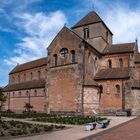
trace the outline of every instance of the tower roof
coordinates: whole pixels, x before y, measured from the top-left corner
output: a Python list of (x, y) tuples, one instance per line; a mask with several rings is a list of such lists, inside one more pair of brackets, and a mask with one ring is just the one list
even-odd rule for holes
[(103, 24), (111, 33), (112, 35), (112, 33), (103, 21), (98, 15), (96, 12), (92, 11), (90, 12), (85, 16), (70, 29), (72, 29), (82, 26), (91, 24), (95, 23), (102, 22)]
[(85, 25), (92, 24), (93, 23), (102, 22), (102, 19), (98, 16), (96, 12), (92, 11), (90, 12), (77, 23), (71, 28), (74, 28), (79, 27)]

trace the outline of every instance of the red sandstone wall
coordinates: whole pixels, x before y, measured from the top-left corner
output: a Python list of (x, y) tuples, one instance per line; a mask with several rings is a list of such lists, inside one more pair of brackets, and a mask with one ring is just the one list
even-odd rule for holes
[[(77, 63), (78, 55), (78, 51), (81, 40), (73, 33), (66, 28), (63, 28), (62, 30), (56, 37), (51, 44), (48, 49), (49, 53), (50, 67), (53, 66), (54, 66), (54, 54), (57, 54), (58, 58), (58, 64), (56, 65), (61, 65), (70, 64), (71, 62), (71, 53), (69, 53), (73, 50), (75, 50), (75, 54), (76, 58), (75, 59)], [(66, 59), (63, 59), (61, 56), (60, 52), (62, 48), (67, 48), (68, 50), (68, 55)]]
[(78, 91), (79, 92), (77, 88), (78, 81), (76, 73), (77, 64), (73, 64), (73, 65), (66, 66), (53, 68), (50, 70), (50, 85), (48, 89), (49, 91), (49, 98), (50, 110), (55, 111), (76, 111), (77, 107), (76, 99), (78, 95)]
[[(20, 75), (20, 82), (25, 82), (24, 78), (24, 74), (26, 74), (26, 81), (31, 81), (31, 71), (32, 73), (32, 80), (38, 80), (38, 72), (39, 70), (41, 74), (40, 77), (41, 79), (45, 79), (46, 77), (46, 66), (41, 66), (43, 67), (38, 67), (36, 68), (23, 71), (9, 75), (10, 83), (11, 84), (19, 83), (18, 82), (18, 75)], [(13, 76), (15, 79), (15, 83), (13, 80)]]
[[(101, 94), (100, 103), (100, 108), (103, 109), (122, 109), (122, 81), (120, 80), (106, 80), (108, 81), (104, 80), (105, 81), (101, 80), (103, 81), (98, 81), (98, 84), (103, 86), (103, 93)], [(116, 94), (116, 89), (115, 87), (117, 84), (120, 85), (120, 94)]]
[[(7, 93), (7, 101), (5, 107), (5, 109), (8, 109), (9, 99), (10, 99), (10, 108), (11, 110), (15, 110), (19, 111), (24, 110), (24, 105), (27, 103), (29, 103), (29, 93), (30, 95), (30, 102), (32, 106), (33, 104), (33, 110), (38, 111), (44, 111), (44, 106), (45, 96), (45, 92), (43, 88), (40, 89), (24, 90), (17, 91), (11, 92), (7, 92), (10, 93), (10, 98), (9, 97)], [(36, 92), (34, 91), (36, 90)], [(27, 92), (28, 90), (28, 94)]]
[(108, 60), (110, 59), (112, 62), (112, 68), (114, 68), (118, 67), (118, 64), (120, 57), (123, 61), (123, 66), (125, 67), (129, 67), (129, 62), (130, 64), (129, 59), (129, 54), (118, 54), (116, 55), (111, 55), (105, 56), (102, 58), (100, 64), (101, 62), (101, 69), (104, 69), (108, 67)]

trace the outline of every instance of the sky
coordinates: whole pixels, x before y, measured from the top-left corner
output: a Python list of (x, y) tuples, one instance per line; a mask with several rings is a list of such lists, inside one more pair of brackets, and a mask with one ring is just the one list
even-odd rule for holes
[(60, 30), (65, 25), (70, 28), (84, 16), (90, 11), (94, 11), (98, 14), (113, 33), (113, 43), (117, 43), (134, 42), (137, 38), (139, 45), (140, 43), (140, 0), (0, 0), (0, 86), (4, 86), (8, 84), (8, 74), (17, 64), (21, 64), (29, 61), (37, 59), (41, 57), (47, 56), (47, 48), (53, 39)]

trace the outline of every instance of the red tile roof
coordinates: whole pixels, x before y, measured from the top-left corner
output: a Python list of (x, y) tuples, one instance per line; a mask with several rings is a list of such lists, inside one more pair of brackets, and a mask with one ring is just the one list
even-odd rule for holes
[(93, 12), (90, 12), (77, 23), (71, 28), (74, 28), (79, 27), (85, 25), (91, 24), (94, 23), (100, 22), (103, 20), (96, 14), (98, 13), (96, 13), (92, 11)]
[(136, 44), (134, 41), (133, 43), (129, 43), (119, 44), (114, 44), (110, 46), (107, 46), (103, 52), (103, 54), (110, 54), (123, 53), (127, 53), (134, 52), (134, 51)]
[(131, 68), (112, 68), (108, 69), (103, 69), (98, 72), (95, 76), (94, 79), (96, 80), (100, 80), (115, 79), (126, 79), (130, 78), (131, 70)]
[(5, 87), (4, 87), (3, 91), (5, 92), (12, 91), (23, 90), (30, 89), (41, 88), (45, 88), (45, 80), (43, 79), (39, 79), (41, 80), (36, 80), (20, 83), (14, 84), (10, 84)]
[(73, 29), (79, 27), (84, 26), (95, 23), (102, 22), (103, 24), (110, 32), (112, 35), (112, 32), (110, 30), (99, 16), (96, 12), (92, 11), (90, 12), (85, 16), (70, 29)]
[(48, 63), (47, 58), (48, 57), (46, 57), (32, 61), (22, 64), (17, 65), (9, 74), (11, 74), (26, 70), (38, 67), (45, 65), (47, 65), (47, 61)]

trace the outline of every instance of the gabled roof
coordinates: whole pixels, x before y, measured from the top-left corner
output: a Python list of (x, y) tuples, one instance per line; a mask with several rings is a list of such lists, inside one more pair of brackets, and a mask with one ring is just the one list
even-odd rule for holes
[(110, 30), (99, 16), (96, 12), (92, 11), (90, 12), (85, 16), (70, 29), (73, 29), (79, 27), (84, 26), (95, 23), (102, 22), (103, 24), (110, 32), (112, 35), (112, 32)]
[(76, 37), (82, 41), (83, 39), (78, 35), (67, 27), (65, 26), (63, 26), (63, 27), (57, 34), (49, 45), (47, 49), (49, 49), (54, 41), (55, 41), (60, 34), (63, 34), (64, 31), (66, 31), (70, 32)]
[(47, 61), (48, 63), (47, 58), (48, 57), (45, 57), (32, 61), (22, 64), (18, 64), (9, 74), (11, 74), (26, 70), (38, 67), (45, 65), (47, 65)]
[[(53, 42), (54, 41), (56, 41), (54, 40), (58, 38), (57, 37), (61, 34), (59, 33), (63, 33), (63, 30), (67, 30), (67, 31), (72, 33), (73, 35), (74, 36), (80, 39), (80, 41), (86, 44), (87, 44), (87, 46), (91, 48), (95, 53), (97, 55), (101, 56), (101, 53), (95, 48), (93, 47), (95, 46), (91, 46), (87, 41), (82, 38), (76, 33), (72, 30), (65, 26), (60, 30), (60, 31), (55, 37), (52, 42), (50, 44), (48, 48), (48, 50), (51, 46)], [(71, 39), (71, 41), (72, 41), (72, 40)]]
[(38, 80), (28, 81), (26, 82), (14, 84), (10, 84), (5, 87), (4, 87), (3, 91), (5, 92), (12, 91), (23, 90), (30, 89), (41, 88), (45, 88), (45, 80), (43, 79)]
[(98, 14), (93, 11), (92, 11), (90, 12), (77, 23), (71, 28), (74, 28), (79, 27), (85, 25), (92, 24), (93, 23), (102, 22), (102, 19), (97, 15)]
[(108, 69), (103, 69), (98, 72), (95, 76), (94, 79), (96, 80), (100, 80), (115, 79), (126, 79), (130, 78), (131, 72), (131, 68), (112, 68)]
[(118, 44), (114, 44), (110, 46), (107, 46), (103, 52), (103, 54), (106, 54), (104, 55), (109, 54), (126, 53), (129, 53), (134, 52), (134, 51), (136, 44), (137, 43), (133, 42), (131, 43)]

